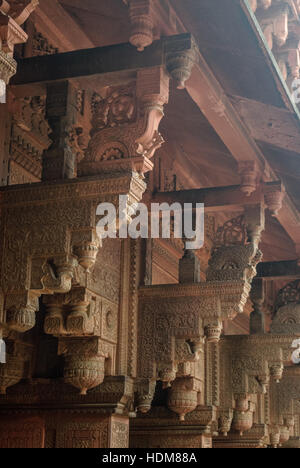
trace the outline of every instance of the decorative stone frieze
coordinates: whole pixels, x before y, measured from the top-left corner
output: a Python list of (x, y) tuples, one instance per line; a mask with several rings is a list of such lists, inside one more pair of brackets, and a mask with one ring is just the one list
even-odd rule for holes
[(45, 107), (46, 101), (44, 96), (27, 97), (20, 99), (16, 99), (10, 96), (10, 109), (13, 114), (13, 119), (12, 123), (10, 149), (10, 153), (11, 161), (15, 162), (10, 164), (10, 175), (9, 184), (21, 183), (24, 181), (15, 175), (14, 167), (19, 169), (20, 176), (26, 174), (31, 175), (33, 181), (37, 181), (41, 179), (42, 167), (42, 156), (44, 151), (48, 149), (52, 142), (49, 137), (51, 130), (48, 122), (45, 117)]

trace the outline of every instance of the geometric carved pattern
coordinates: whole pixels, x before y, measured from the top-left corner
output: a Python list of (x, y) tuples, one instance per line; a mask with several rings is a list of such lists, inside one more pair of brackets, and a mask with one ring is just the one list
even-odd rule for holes
[(44, 448), (45, 429), (43, 420), (38, 418), (18, 418), (14, 417), (10, 419), (1, 418), (0, 429), (0, 448)]
[(300, 304), (300, 280), (296, 280), (284, 286), (279, 292), (278, 292), (275, 304), (275, 315), (278, 310), (281, 307), (290, 303)]
[(74, 449), (100, 448), (100, 447), (104, 448), (108, 447), (108, 420), (101, 422), (83, 421), (73, 422), (75, 421), (61, 424), (57, 433), (56, 448), (70, 448)]
[(289, 303), (278, 308), (272, 322), (271, 327), (271, 332), (275, 334), (292, 334), (296, 335), (300, 334), (300, 304), (295, 303)]
[(244, 215), (241, 215), (228, 221), (224, 223), (224, 225), (218, 228), (214, 241), (216, 247), (224, 246), (237, 245), (245, 245), (247, 238), (247, 233), (245, 224)]

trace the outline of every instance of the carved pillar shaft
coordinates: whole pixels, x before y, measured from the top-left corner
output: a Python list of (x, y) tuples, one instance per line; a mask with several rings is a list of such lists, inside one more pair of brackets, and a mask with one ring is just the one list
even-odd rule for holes
[(72, 140), (74, 136), (77, 113), (76, 100), (76, 91), (71, 83), (67, 81), (48, 84), (47, 89), (46, 116), (52, 131), (51, 138), (54, 142), (49, 149), (43, 154), (43, 163), (42, 180), (73, 179), (76, 175), (76, 153), (72, 147)]

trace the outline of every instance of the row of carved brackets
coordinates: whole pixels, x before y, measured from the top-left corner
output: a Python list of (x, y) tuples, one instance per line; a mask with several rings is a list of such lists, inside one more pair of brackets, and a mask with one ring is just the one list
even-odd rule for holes
[(282, 433), (281, 438), (282, 443), (287, 435), (286, 426), (292, 435), (292, 424), (287, 424), (289, 407), (284, 410), (278, 410), (277, 399), (277, 393), (285, 389), (286, 402), (290, 402), (294, 394), (288, 395), (285, 379), (285, 373), (291, 367), (292, 344), (295, 337), (287, 335), (271, 335), (233, 336), (224, 337), (220, 343), (220, 369), (224, 369), (219, 377), (220, 385), (219, 389), (221, 397), (220, 406), (218, 410), (219, 424), (219, 432), (225, 436), (231, 431), (238, 432), (241, 436), (246, 432), (254, 429), (254, 414), (258, 409), (258, 399), (267, 396), (271, 404), (278, 411), (286, 415), (285, 419), (271, 411), (265, 400), (262, 420), (257, 423), (265, 425), (265, 435), (268, 445), (274, 445), (275, 434)]
[[(204, 342), (218, 343), (222, 333), (222, 321), (235, 318), (237, 314), (242, 313), (250, 292), (252, 280), (256, 273), (256, 266), (262, 257), (258, 247), (261, 233), (264, 228), (264, 203), (260, 205), (252, 206), (245, 209), (245, 220), (248, 239), (244, 245), (220, 245), (213, 252), (209, 264), (206, 282), (199, 283), (141, 287), (139, 294), (139, 341), (142, 345), (138, 357), (138, 376), (152, 387), (154, 381), (161, 380), (165, 387), (170, 387), (169, 398), (172, 402), (172, 394), (176, 394), (177, 402), (184, 397), (183, 387), (189, 393), (189, 397), (192, 402), (188, 408), (175, 408), (173, 404), (168, 405), (182, 417), (197, 407), (203, 383), (203, 364)], [(141, 393), (139, 399), (143, 400), (145, 394), (147, 403), (138, 405), (144, 413), (150, 407), (151, 391)]]

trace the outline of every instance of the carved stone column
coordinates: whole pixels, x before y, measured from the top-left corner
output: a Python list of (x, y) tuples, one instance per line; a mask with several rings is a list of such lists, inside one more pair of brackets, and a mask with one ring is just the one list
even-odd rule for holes
[(49, 149), (44, 152), (43, 159), (43, 165), (42, 180), (48, 180), (71, 179), (75, 177), (77, 173), (76, 160), (77, 155), (73, 147), (74, 132), (76, 132), (76, 123), (78, 118), (77, 97), (78, 92), (71, 83), (67, 81), (48, 84), (47, 89), (46, 117), (52, 130), (51, 138), (52, 144)]
[(196, 252), (192, 250), (185, 250), (183, 258), (179, 260), (179, 283), (200, 283), (200, 261), (196, 254)]

